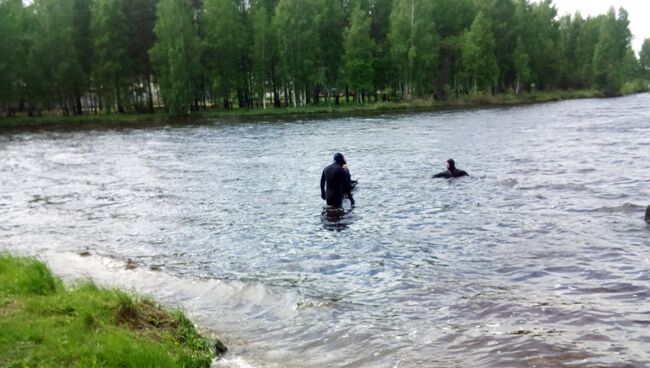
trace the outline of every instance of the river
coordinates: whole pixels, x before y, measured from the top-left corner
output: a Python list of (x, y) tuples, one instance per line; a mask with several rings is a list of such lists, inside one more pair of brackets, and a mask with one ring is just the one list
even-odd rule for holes
[[(258, 122), (243, 121), (213, 122), (189, 126), (12, 132), (0, 134), (0, 249), (40, 256), (68, 279), (88, 275), (103, 283), (138, 290), (167, 304), (183, 306), (202, 328), (222, 336), (232, 352), (216, 366), (249, 367), (557, 367), (650, 366), (650, 227), (642, 220), (645, 207), (650, 204), (650, 93), (620, 98), (576, 100), (521, 107)], [(323, 218), (319, 189), (320, 172), (338, 150), (346, 155), (353, 177), (360, 181), (354, 196), (358, 205), (337, 224)], [(452, 157), (471, 177), (452, 180), (430, 179)], [(139, 267), (125, 270), (127, 259)]]

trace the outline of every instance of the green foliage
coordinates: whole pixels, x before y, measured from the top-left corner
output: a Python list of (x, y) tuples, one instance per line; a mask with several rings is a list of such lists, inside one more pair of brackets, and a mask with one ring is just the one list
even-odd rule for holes
[[(219, 92), (227, 102), (233, 90), (240, 89), (245, 86), (244, 76), (241, 67), (246, 56), (246, 29), (237, 0), (204, 0), (204, 18), (206, 49), (209, 70)], [(229, 102), (225, 107), (229, 108)]]
[(525, 84), (529, 83), (531, 71), (529, 65), (529, 57), (526, 51), (522, 40), (518, 37), (516, 48), (514, 52), (514, 65), (516, 76), (516, 91), (518, 95), (520, 88), (521, 84)]
[(279, 69), (285, 81), (297, 96), (293, 98), (294, 106), (299, 105), (304, 106), (307, 102), (307, 89), (311, 86), (322, 83), (325, 75), (320, 63), (322, 54), (321, 46), (319, 40), (321, 4), (320, 0), (279, 0), (272, 22), (273, 28), (275, 29), (278, 46), (279, 58)]
[(434, 78), (438, 55), (438, 45), (439, 41), (434, 20), (432, 3), (428, 0), (395, 0), (390, 19), (390, 28), (388, 36), (394, 63), (397, 69), (403, 93), (408, 97), (414, 92), (421, 94), (431, 91)]
[(496, 86), (497, 79), (499, 75), (499, 67), (494, 52), (495, 44), (488, 18), (480, 10), (468, 32), (463, 36), (462, 59), (465, 70), (469, 76), (474, 93), (487, 90)]
[(370, 36), (370, 19), (362, 8), (356, 6), (351, 15), (350, 25), (346, 29), (344, 33), (344, 52), (342, 70), (342, 74), (345, 81), (351, 88), (357, 91), (358, 102), (361, 102), (363, 93), (371, 91), (373, 83), (373, 59), (374, 43)]
[(389, 24), (390, 15), (393, 8), (393, 0), (374, 0), (369, 2), (370, 4), (361, 8), (371, 12), (371, 36), (374, 42), (375, 46), (373, 69), (374, 71), (374, 87), (381, 90), (388, 89), (396, 78), (396, 74), (393, 65), (390, 50), (390, 44), (388, 40)]
[(90, 282), (85, 282), (70, 290), (64, 289), (59, 280), (55, 279), (43, 263), (27, 258), (0, 255), (0, 352), (0, 366), (15, 367), (35, 366), (44, 367), (209, 367), (212, 356), (209, 347), (211, 341), (199, 336), (191, 323), (179, 312), (169, 312), (148, 301), (114, 290), (102, 289)]
[(650, 38), (644, 40), (641, 51), (640, 50), (639, 56), (640, 66), (646, 80), (650, 81)]
[(20, 0), (7, 0), (5, 1), (0, 1), (0, 56), (0, 96), (0, 109), (16, 102), (18, 96), (20, 77), (20, 31), (20, 20), (22, 9), (22, 5)]
[(561, 67), (560, 33), (560, 24), (556, 19), (557, 11), (550, 0), (545, 0), (538, 3), (531, 3), (527, 0), (518, 0), (515, 12), (517, 34), (522, 40), (525, 47), (525, 51), (529, 58), (531, 71), (531, 82), (535, 83), (535, 88), (539, 90), (556, 88), (559, 80)]
[[(324, 0), (320, 0), (319, 8), (322, 9), (320, 14), (319, 23), (319, 40), (322, 52), (321, 57), (321, 63), (323, 71), (323, 80), (328, 90), (332, 89), (336, 90), (338, 86), (340, 73), (340, 68), (344, 52), (343, 43), (343, 32), (340, 31), (346, 27), (346, 21), (340, 1)], [(370, 54), (368, 60), (372, 63), (372, 54)]]
[(625, 82), (621, 88), (620, 93), (624, 95), (627, 95), (636, 93), (640, 93), (649, 91), (648, 81), (640, 78)]
[[(60, 107), (66, 115), (70, 113), (70, 109), (78, 87), (83, 82), (79, 81), (83, 76), (79, 54), (75, 43), (74, 12), (74, 2), (70, 0), (35, 0), (31, 6), (33, 11), (29, 20), (29, 29), (28, 40), (29, 44), (28, 63), (29, 70), (26, 74), (27, 91), (31, 101), (35, 104), (50, 108)], [(57, 99), (51, 99), (54, 95)], [(58, 107), (53, 103), (57, 102)]]
[(479, 2), (479, 11), (483, 12), (485, 17), (489, 23), (490, 33), (493, 37), (493, 42), (492, 53), (496, 59), (499, 70), (497, 83), (493, 85), (503, 91), (515, 81), (514, 62), (513, 54), (517, 45), (517, 31), (513, 24), (515, 24), (515, 5), (512, 0), (488, 0)]
[(277, 63), (277, 46), (276, 39), (271, 24), (271, 15), (269, 10), (265, 4), (261, 1), (257, 1), (252, 4), (252, 22), (253, 44), (252, 50), (253, 80), (255, 88), (264, 107), (266, 106), (265, 94), (267, 89), (269, 83), (275, 94), (276, 74), (275, 66)]
[(476, 7), (473, 0), (433, 0), (433, 11), (436, 28), (438, 33), (441, 38), (455, 37), (464, 32), (464, 30), (470, 27), (477, 13)]
[[(624, 9), (593, 17), (559, 16), (552, 0), (234, 0), (0, 0), (0, 108), (12, 114), (40, 114), (42, 109), (64, 115), (119, 111), (140, 112), (164, 109), (173, 115), (185, 115), (198, 109), (266, 107), (269, 95), (275, 107), (317, 105), (322, 100), (339, 105), (341, 96), (349, 99), (348, 91), (363, 90), (362, 95), (386, 101), (432, 96), (437, 99), (461, 98), (476, 92), (502, 93), (513, 90), (521, 92), (596, 88), (609, 95), (619, 94), (625, 83), (642, 78), (650, 79), (650, 45), (646, 44), (637, 58), (630, 46), (631, 35), (627, 13)], [(240, 104), (230, 103), (234, 97)]]
[(195, 96), (196, 87), (199, 70), (200, 49), (196, 25), (194, 21), (194, 10), (188, 0), (161, 0), (157, 8), (157, 20), (154, 30), (157, 40), (150, 51), (150, 55), (157, 75), (161, 93), (170, 114), (175, 115), (184, 115), (188, 114)]
[(128, 45), (130, 69), (134, 74), (134, 83), (132, 86), (135, 98), (134, 105), (141, 110), (143, 105), (147, 105), (147, 110), (150, 114), (154, 112), (153, 98), (151, 87), (151, 79), (152, 69), (149, 51), (153, 46), (155, 38), (154, 29), (156, 19), (155, 10), (158, 0), (129, 0), (124, 2), (124, 13), (127, 20), (128, 30)]
[(128, 83), (132, 75), (129, 64), (128, 45), (128, 29), (125, 16), (122, 9), (122, 4), (120, 0), (95, 0), (92, 9), (92, 21), (91, 28), (93, 41), (95, 61), (94, 70), (94, 79), (108, 113), (114, 108), (123, 113), (123, 96), (128, 90)]
[(598, 42), (596, 45), (593, 58), (593, 75), (595, 86), (607, 95), (615, 95), (619, 94), (622, 86), (630, 76), (634, 77), (634, 66), (631, 66), (630, 56), (635, 57), (629, 53), (631, 38), (631, 34), (629, 30), (629, 22), (627, 18), (627, 13), (622, 8), (619, 12), (617, 17), (616, 11), (612, 8), (602, 20)]
[(91, 86), (91, 78), (93, 71), (93, 44), (91, 28), (92, 15), (91, 10), (92, 0), (74, 0), (73, 5), (73, 16), (74, 38), (75, 47), (78, 55), (80, 68), (75, 93), (75, 110), (76, 114), (82, 114), (81, 99), (83, 95)]

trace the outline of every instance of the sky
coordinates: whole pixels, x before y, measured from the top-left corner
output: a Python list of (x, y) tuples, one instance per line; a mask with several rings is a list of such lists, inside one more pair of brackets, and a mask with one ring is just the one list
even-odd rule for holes
[(630, 27), (633, 37), (632, 43), (633, 47), (636, 52), (640, 51), (643, 40), (650, 37), (650, 0), (553, 0), (560, 16), (570, 12), (572, 14), (579, 10), (583, 16), (605, 14), (612, 5), (617, 9), (621, 7), (625, 8), (629, 13)]

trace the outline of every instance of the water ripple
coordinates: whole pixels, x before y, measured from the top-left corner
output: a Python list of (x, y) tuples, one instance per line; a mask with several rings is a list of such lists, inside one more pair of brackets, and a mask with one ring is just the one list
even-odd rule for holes
[[(497, 367), (649, 367), (650, 228), (642, 222), (644, 208), (650, 201), (648, 147), (650, 94), (617, 99), (569, 101), (516, 108), (254, 123), (243, 120), (184, 127), (16, 133), (0, 135), (0, 248), (35, 254), (89, 251), (100, 259), (135, 262), (142, 269), (158, 269), (153, 276), (136, 271), (102, 272), (108, 282), (134, 283), (170, 302), (189, 307), (203, 326), (217, 330), (229, 341), (233, 351), (255, 366), (340, 367), (492, 366)], [(318, 186), (321, 170), (335, 151), (344, 151), (360, 188), (356, 191), (357, 207), (334, 218), (323, 212)], [(430, 178), (450, 156), (472, 175), (466, 179), (437, 181)], [(73, 271), (85, 263), (69, 259), (60, 269)]]

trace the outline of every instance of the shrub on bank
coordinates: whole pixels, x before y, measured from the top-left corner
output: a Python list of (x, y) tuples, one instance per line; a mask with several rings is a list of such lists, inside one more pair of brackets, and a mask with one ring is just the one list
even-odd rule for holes
[(621, 88), (621, 95), (628, 95), (638, 93), (647, 92), (649, 89), (649, 82), (642, 79), (634, 79), (636, 80), (629, 81), (623, 84)]

